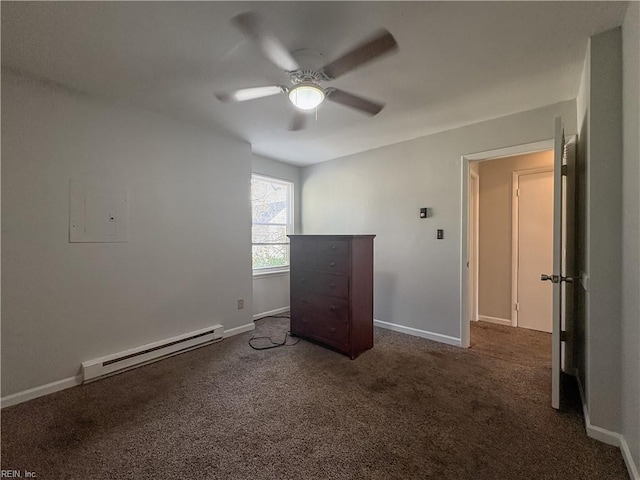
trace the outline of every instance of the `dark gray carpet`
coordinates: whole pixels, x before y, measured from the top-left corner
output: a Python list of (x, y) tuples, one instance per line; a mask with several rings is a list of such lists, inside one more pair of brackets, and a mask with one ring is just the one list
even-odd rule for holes
[[(375, 347), (354, 361), (310, 342), (264, 351), (254, 351), (246, 344), (251, 334), (243, 334), (207, 347), (87, 385), (75, 388), (2, 410), (2, 469), (31, 470), (41, 479), (463, 479), (623, 479), (628, 477), (619, 450), (587, 438), (579, 412), (559, 413), (550, 408), (549, 335), (495, 325), (472, 325), (472, 349), (464, 350), (393, 332), (375, 329)], [(289, 321), (267, 319), (257, 322), (257, 332), (282, 339)]]

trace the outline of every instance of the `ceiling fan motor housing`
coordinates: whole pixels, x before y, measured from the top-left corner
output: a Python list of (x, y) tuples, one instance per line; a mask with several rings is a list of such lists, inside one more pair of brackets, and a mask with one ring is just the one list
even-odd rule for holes
[(320, 73), (314, 70), (308, 69), (295, 70), (297, 71), (290, 72), (290, 79), (292, 84), (296, 85), (300, 83), (313, 83), (319, 85), (322, 80), (326, 80)]

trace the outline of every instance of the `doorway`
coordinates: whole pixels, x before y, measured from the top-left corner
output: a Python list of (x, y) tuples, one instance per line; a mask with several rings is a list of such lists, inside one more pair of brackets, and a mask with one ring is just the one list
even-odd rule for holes
[(553, 150), (541, 151), (488, 159), (470, 165), (469, 192), (469, 228), (470, 319), (488, 323), (525, 328), (551, 333), (552, 329), (553, 302), (551, 285), (540, 281), (540, 273), (552, 270), (553, 250)]
[[(512, 247), (511, 214), (512, 172), (508, 173), (507, 186), (495, 190), (497, 197), (497, 205), (509, 218), (505, 226), (493, 225), (492, 215), (486, 215), (487, 210), (493, 214), (495, 210), (482, 208), (479, 192), (487, 180), (483, 178), (482, 171), (485, 165), (496, 165), (502, 159), (553, 150), (554, 140), (549, 140), (462, 156), (463, 203), (462, 214), (462, 238), (467, 240), (462, 242), (461, 285), (461, 346), (470, 347), (470, 320), (490, 321), (507, 326), (512, 326), (512, 260), (511, 255)], [(507, 254), (507, 258), (489, 267), (485, 266), (484, 271), (492, 276), (499, 286), (491, 285), (488, 299), (491, 310), (483, 310), (483, 265), (478, 253), (488, 246)], [(528, 168), (537, 168), (546, 164), (528, 164), (524, 163), (513, 170), (524, 170)], [(474, 224), (479, 224), (476, 236)], [(500, 232), (500, 236), (493, 235)]]

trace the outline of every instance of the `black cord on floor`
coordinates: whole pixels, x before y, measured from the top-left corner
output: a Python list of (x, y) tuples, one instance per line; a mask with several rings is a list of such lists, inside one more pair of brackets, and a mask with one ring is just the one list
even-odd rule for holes
[[(274, 342), (272, 338), (267, 336), (252, 337), (249, 341), (249, 345), (252, 349), (257, 350), (264, 350), (286, 346), (294, 346), (299, 342), (299, 338), (296, 339), (294, 343), (287, 343), (287, 339), (291, 336), (290, 332), (286, 332), (283, 342)], [(270, 343), (265, 346), (255, 346), (251, 343), (255, 340), (263, 340), (265, 339), (269, 340)], [(261, 320), (265, 318), (290, 318), (289, 316), (283, 315), (280, 316), (276, 315), (269, 315), (256, 320), (256, 321)]]
[[(286, 346), (294, 346), (301, 340), (297, 337), (294, 343), (287, 343), (287, 339), (291, 336), (290, 332), (286, 332), (283, 342), (274, 342), (271, 337), (265, 336), (256, 337), (252, 337), (249, 341), (249, 345), (252, 349), (257, 350), (264, 350)], [(251, 343), (255, 340), (259, 340), (261, 339), (269, 339), (270, 344), (263, 346), (255, 346)]]

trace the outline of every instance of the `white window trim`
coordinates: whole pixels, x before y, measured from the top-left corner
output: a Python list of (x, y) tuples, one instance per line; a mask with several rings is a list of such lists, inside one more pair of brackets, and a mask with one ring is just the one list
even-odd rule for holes
[[(252, 179), (256, 177), (267, 181), (286, 184), (290, 186), (289, 202), (289, 221), (286, 225), (288, 235), (295, 233), (295, 223), (294, 204), (295, 194), (294, 192), (295, 186), (293, 181), (258, 173), (252, 173)], [(252, 268), (252, 274), (254, 278), (259, 278), (289, 274), (290, 269), (290, 265), (285, 265), (287, 266), (275, 267)], [(255, 245), (252, 240), (251, 245)], [(254, 225), (252, 217), (252, 226)], [(277, 246), (281, 244), (273, 244)]]
[(277, 270), (275, 266), (273, 269), (269, 269), (269, 271), (262, 271), (267, 269), (253, 270), (253, 278), (263, 278), (279, 276), (288, 275), (290, 271), (289, 267), (283, 267)]

